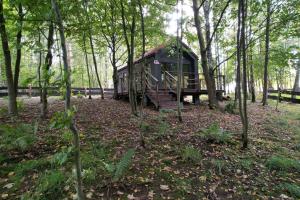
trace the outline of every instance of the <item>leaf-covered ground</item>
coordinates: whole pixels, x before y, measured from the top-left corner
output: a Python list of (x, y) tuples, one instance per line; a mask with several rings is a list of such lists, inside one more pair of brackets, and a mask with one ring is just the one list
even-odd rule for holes
[[(144, 110), (145, 114), (142, 123), (140, 118), (131, 116), (128, 102), (109, 99), (102, 100), (97, 98), (91, 100), (73, 98), (72, 102), (77, 108), (76, 121), (80, 134), (84, 191), (88, 199), (271, 199), (300, 199), (300, 112), (299, 105), (285, 104), (279, 104), (279, 111), (275, 110), (272, 101), (270, 106), (263, 107), (259, 104), (249, 104), (249, 111), (250, 129), (249, 134), (250, 144), (248, 150), (241, 150), (240, 140), (241, 126), (239, 115), (209, 109), (203, 104), (199, 106), (186, 105), (183, 114), (184, 123), (179, 123), (174, 112), (159, 112), (149, 107)], [(0, 141), (0, 199), (16, 199), (22, 197), (26, 199), (72, 199), (75, 195), (71, 148), (72, 136), (68, 131), (51, 128), (51, 118), (56, 111), (63, 111), (64, 106), (63, 101), (51, 97), (49, 108), (50, 112), (49, 118), (43, 121), (39, 120), (39, 102), (35, 99), (25, 100), (20, 116), (12, 120), (6, 116), (3, 101), (1, 105), (0, 126), (0, 131), (22, 130), (20, 124), (31, 124), (35, 139), (29, 140), (23, 136), (15, 141), (7, 139)], [(135, 150), (132, 160), (127, 159), (127, 164), (122, 158), (130, 148)], [(119, 170), (117, 175), (111, 171), (119, 164), (128, 170)], [(144, 138), (145, 146), (141, 146), (141, 134)]]

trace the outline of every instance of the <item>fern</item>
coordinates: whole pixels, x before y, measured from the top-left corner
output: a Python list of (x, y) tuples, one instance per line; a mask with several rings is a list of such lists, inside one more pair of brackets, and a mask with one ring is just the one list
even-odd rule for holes
[(133, 157), (135, 152), (134, 149), (129, 149), (117, 164), (116, 167), (116, 169), (113, 177), (113, 181), (118, 181), (123, 177), (125, 173), (129, 168), (131, 164), (132, 160), (132, 156)]
[(126, 172), (129, 168), (132, 162), (132, 157), (133, 157), (135, 153), (134, 149), (129, 149), (123, 156), (119, 161), (117, 164), (103, 162), (105, 168), (110, 175), (112, 179), (112, 182), (116, 182), (120, 180), (125, 174)]

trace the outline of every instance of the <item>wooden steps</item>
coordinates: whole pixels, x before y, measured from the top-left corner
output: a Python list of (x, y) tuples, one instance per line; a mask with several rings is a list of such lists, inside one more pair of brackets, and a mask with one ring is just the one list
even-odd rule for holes
[(148, 90), (146, 93), (147, 96), (150, 100), (156, 107), (156, 108), (161, 109), (167, 109), (176, 110), (177, 108), (177, 103), (176, 98), (175, 98), (170, 94), (169, 94), (168, 90), (161, 89), (157, 92), (153, 90)]

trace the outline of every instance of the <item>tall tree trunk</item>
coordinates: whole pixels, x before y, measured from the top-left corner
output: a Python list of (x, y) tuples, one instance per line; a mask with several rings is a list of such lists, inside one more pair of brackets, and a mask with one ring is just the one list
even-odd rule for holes
[[(40, 99), (40, 103), (42, 103), (42, 87), (41, 78), (41, 74), (42, 58), (42, 49), (39, 49), (39, 61), (37, 70), (38, 76), (38, 81), (39, 91)], [(41, 46), (41, 34), (39, 31), (38, 41), (40, 46)]]
[(253, 103), (256, 102), (255, 86), (254, 76), (253, 67), (253, 50), (251, 46), (250, 48), (250, 53), (249, 57), (250, 65), (250, 71), (249, 69), (250, 75), (250, 80), (251, 100)]
[[(56, 2), (56, 0), (51, 0), (52, 6), (52, 8), (55, 13), (56, 18), (58, 26), (59, 26), (59, 31), (61, 40), (61, 44), (63, 55), (64, 71), (64, 75), (66, 83), (66, 91), (65, 106), (65, 110), (66, 114), (68, 113), (71, 108), (71, 89), (70, 68), (68, 64), (68, 58), (66, 44), (65, 40), (64, 29), (60, 11), (58, 6)], [(72, 132), (74, 136), (74, 155), (75, 159), (74, 159), (76, 171), (77, 188), (76, 186), (77, 194), (77, 196), (79, 200), (83, 200), (84, 199), (84, 195), (82, 189), (81, 167), (80, 154), (80, 147), (79, 136), (75, 123), (75, 121), (74, 116), (69, 127)]]
[(267, 9), (266, 29), (265, 34), (265, 54), (264, 71), (264, 75), (263, 92), (263, 98), (262, 100), (263, 106), (267, 105), (268, 87), (268, 72), (269, 54), (269, 50), (270, 34), (270, 30), (271, 12), (271, 0), (268, 0)]
[(89, 24), (88, 30), (90, 45), (92, 53), (93, 60), (94, 66), (95, 71), (97, 80), (100, 90), (101, 95), (101, 99), (104, 99), (104, 93), (102, 85), (100, 79), (99, 75), (98, 70), (97, 62), (95, 54), (93, 40), (92, 33), (92, 29), (90, 23), (90, 18), (88, 12), (88, 7), (87, 0), (84, 0), (84, 4), (87, 20)]
[(18, 114), (17, 109), (17, 103), (16, 99), (17, 95), (15, 91), (13, 76), (11, 60), (11, 55), (9, 46), (8, 42), (8, 38), (5, 24), (5, 20), (3, 10), (3, 0), (0, 0), (0, 29), (2, 46), (5, 62), (5, 68), (6, 76), (8, 91), (8, 111), (10, 115), (16, 115)]
[[(140, 126), (141, 126), (144, 120), (144, 115), (143, 111), (145, 94), (144, 78), (145, 63), (146, 43), (145, 28), (144, 15), (143, 10), (143, 6), (141, 0), (138, 0), (138, 4), (140, 15), (141, 21), (142, 39), (142, 64), (140, 76), (141, 91), (142, 93), (140, 111), (140, 116), (141, 120), (140, 121)], [(140, 146), (144, 148), (146, 147), (144, 136), (142, 130), (140, 130)]]
[(114, 33), (111, 38), (112, 54), (111, 62), (113, 69), (113, 80), (114, 88), (113, 99), (118, 99), (118, 86), (119, 82), (117, 70), (116, 52), (116, 37), (115, 33)]
[(90, 74), (89, 65), (88, 56), (86, 48), (86, 36), (84, 32), (83, 41), (83, 45), (85, 57), (86, 67), (88, 77), (89, 91), (89, 99), (92, 99), (91, 94), (91, 81)]
[(247, 104), (247, 64), (246, 45), (246, 34), (245, 32), (246, 28), (247, 8), (247, 0), (243, 0), (239, 1), (242, 2), (241, 8), (242, 14), (242, 20), (241, 39), (242, 54), (243, 68), (242, 88), (243, 92), (243, 132), (242, 136), (243, 146), (244, 149), (248, 147), (248, 123)]
[(239, 0), (238, 9), (238, 19), (237, 38), (237, 58), (236, 77), (236, 98), (238, 102), (238, 106), (240, 117), (243, 125), (244, 123), (244, 118), (242, 106), (242, 102), (241, 87), (241, 47), (242, 49), (241, 42), (242, 37), (241, 34), (241, 27), (242, 13), (242, 8), (243, 0)]
[[(182, 36), (183, 38), (182, 29), (182, 10), (181, 11), (181, 17), (179, 17), (179, 1), (177, 0), (177, 40), (177, 113), (179, 122), (182, 122), (181, 105), (181, 94), (182, 70)], [(182, 2), (182, 0), (181, 1), (181, 5), (183, 3)], [(182, 6), (182, 5), (181, 6), (182, 9)]]
[(203, 9), (204, 13), (205, 21), (205, 30), (206, 46), (207, 60), (208, 62), (209, 74), (211, 82), (211, 88), (207, 90), (212, 90), (215, 95), (214, 95), (216, 99), (216, 87), (213, 63), (213, 59), (211, 42), (209, 42), (210, 40), (211, 35), (210, 24), (210, 11), (211, 13), (210, 6), (210, 2), (207, 0), (204, 3)]
[[(130, 28), (130, 35), (128, 35), (127, 30), (127, 26), (125, 18), (125, 10), (122, 0), (121, 3), (121, 12), (122, 22), (123, 32), (126, 44), (128, 57), (127, 63), (128, 75), (128, 87), (129, 99), (131, 107), (131, 111), (133, 115), (138, 116), (137, 107), (137, 97), (135, 84), (134, 67), (134, 60), (133, 62), (134, 57), (134, 53), (135, 33), (136, 25), (135, 12), (132, 13), (132, 16)], [(135, 3), (136, 2), (132, 1), (130, 3), (132, 8), (135, 9)]]
[(92, 54), (94, 66), (95, 71), (97, 80), (100, 90), (101, 94), (101, 98), (104, 99), (104, 93), (102, 85), (100, 79), (99, 75), (98, 70), (97, 62), (94, 50), (93, 39), (91, 33), (89, 33), (89, 39), (92, 52)]
[(293, 90), (295, 92), (300, 92), (300, 60), (298, 60), (296, 64), (296, 74), (294, 83)]
[(18, 24), (19, 22), (18, 28), (16, 44), (17, 49), (16, 54), (15, 70), (14, 77), (14, 84), (16, 96), (18, 93), (18, 85), (20, 69), (21, 59), (21, 47), (22, 32), (23, 26), (23, 10), (22, 5), (23, 4), (19, 3), (18, 8), (18, 13), (19, 19)]
[(53, 56), (52, 53), (52, 49), (54, 42), (54, 27), (52, 22), (50, 22), (49, 26), (47, 42), (47, 54), (45, 60), (45, 64), (43, 67), (43, 78), (42, 97), (42, 102), (41, 117), (44, 118), (47, 116), (48, 112), (48, 105), (47, 100), (48, 90), (50, 79), (50, 68), (52, 64), (52, 60)]
[(209, 103), (209, 107), (212, 108), (218, 106), (218, 102), (217, 102), (215, 90), (214, 85), (214, 79), (210, 78), (213, 77), (213, 69), (210, 69), (208, 63), (207, 52), (204, 37), (201, 26), (201, 23), (199, 13), (199, 9), (198, 0), (193, 0), (193, 8), (195, 25), (197, 32), (198, 40), (200, 48), (201, 62), (205, 79), (208, 93)]

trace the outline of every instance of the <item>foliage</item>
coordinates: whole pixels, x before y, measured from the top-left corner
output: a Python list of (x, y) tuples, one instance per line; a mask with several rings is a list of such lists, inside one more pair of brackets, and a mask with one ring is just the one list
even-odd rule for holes
[(53, 171), (48, 171), (43, 174), (38, 180), (37, 186), (32, 194), (28, 194), (22, 199), (46, 200), (49, 199), (59, 198), (62, 196), (63, 192), (64, 185), (66, 180), (66, 178), (62, 172), (57, 170), (51, 170)]
[(151, 128), (150, 124), (143, 121), (140, 123), (140, 128), (142, 132), (146, 133), (150, 131), (151, 129)]
[(31, 148), (34, 144), (36, 140), (37, 139), (35, 134), (36, 130), (36, 127), (30, 124), (21, 124), (14, 126), (4, 125), (0, 125), (0, 132), (2, 133), (0, 136), (1, 143), (0, 145), (0, 149), (5, 150), (10, 150), (15, 149), (23, 151), (25, 151)]
[(300, 162), (297, 160), (296, 160), (281, 156), (273, 156), (267, 160), (266, 165), (270, 170), (286, 171), (287, 172), (297, 171), (300, 172)]
[(76, 108), (74, 106), (73, 109), (68, 110), (66, 114), (66, 112), (56, 112), (53, 116), (50, 123), (50, 127), (53, 128), (59, 129), (68, 128), (71, 124), (74, 116), (76, 112)]
[(225, 165), (225, 162), (223, 160), (217, 159), (212, 159), (211, 162), (212, 168), (215, 169), (216, 172), (220, 175), (221, 175)]
[(234, 101), (229, 101), (225, 106), (225, 112), (227, 112), (231, 114), (236, 114), (237, 113), (236, 108)]
[(122, 179), (128, 169), (129, 169), (132, 162), (132, 157), (133, 157), (135, 153), (134, 149), (129, 149), (123, 156), (119, 161), (119, 162), (115, 164), (107, 163), (103, 161), (105, 168), (110, 174), (112, 179), (112, 182), (117, 182), (121, 179)]
[(296, 184), (287, 183), (283, 183), (281, 184), (280, 184), (278, 188), (279, 190), (287, 192), (288, 194), (294, 198), (295, 198), (299, 199), (300, 197), (300, 186)]
[(60, 152), (57, 153), (52, 156), (51, 161), (50, 161), (52, 165), (56, 165), (61, 166), (65, 163), (67, 162), (68, 158), (72, 152), (73, 147), (68, 147), (70, 148), (64, 149)]
[(198, 149), (197, 149), (192, 146), (185, 146), (181, 153), (183, 155), (181, 155), (184, 161), (188, 162), (191, 161), (195, 163), (199, 162), (201, 160), (202, 156)]
[(221, 128), (219, 126), (217, 123), (214, 123), (206, 129), (202, 130), (201, 135), (201, 137), (205, 139), (208, 143), (225, 144), (230, 143), (232, 142), (232, 138), (231, 134), (225, 131)]
[(83, 96), (80, 91), (79, 91), (76, 96), (79, 100), (80, 99), (84, 97)]

